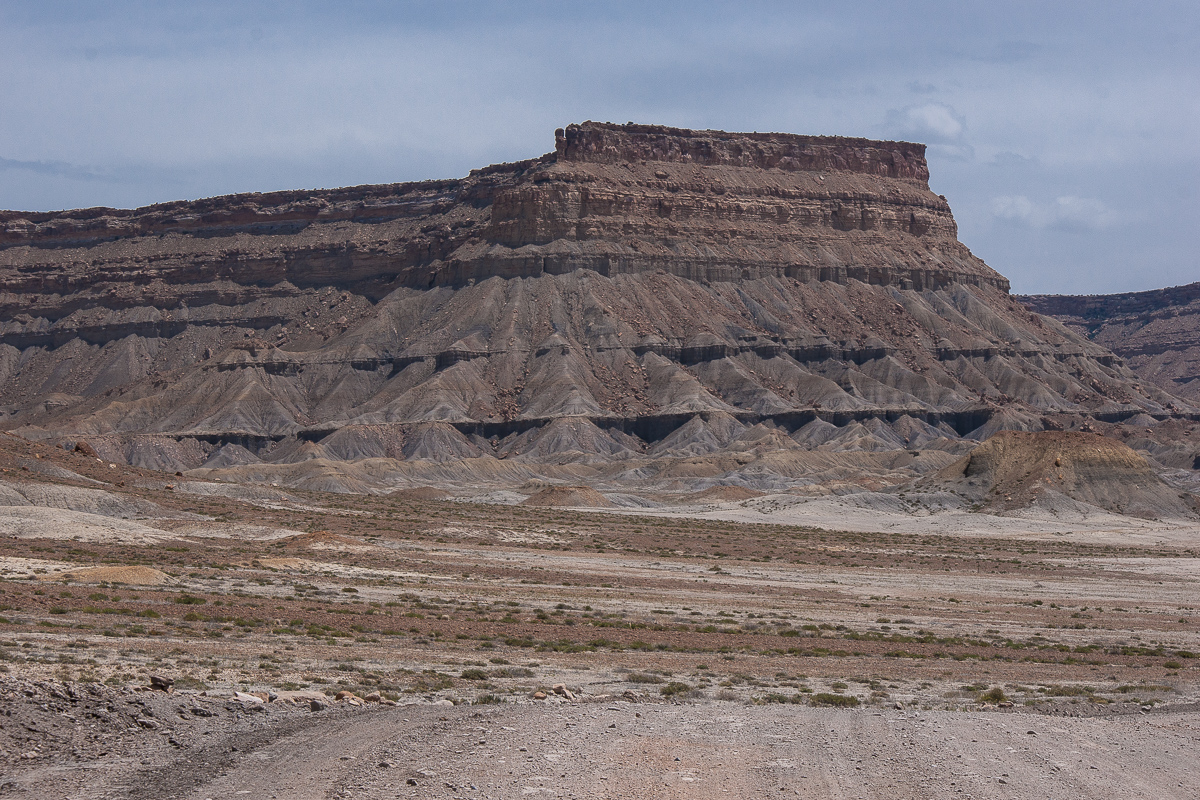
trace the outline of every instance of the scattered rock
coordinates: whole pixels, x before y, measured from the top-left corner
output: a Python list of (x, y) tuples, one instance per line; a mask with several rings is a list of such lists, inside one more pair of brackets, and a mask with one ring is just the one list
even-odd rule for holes
[(151, 688), (157, 690), (167, 692), (171, 692), (174, 681), (170, 678), (158, 675), (151, 675), (149, 680)]
[(91, 445), (83, 441), (75, 443), (74, 452), (80, 453), (88, 457), (99, 459), (99, 453)]

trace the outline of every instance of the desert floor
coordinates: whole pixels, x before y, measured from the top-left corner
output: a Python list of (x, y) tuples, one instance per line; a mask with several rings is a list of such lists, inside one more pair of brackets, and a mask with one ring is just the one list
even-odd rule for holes
[[(422, 490), (365, 498), (216, 483), (118, 466), (13, 440), (0, 446), (0, 741), (0, 797), (716, 797), (1196, 797), (1200, 774), (1192, 756), (1200, 743), (1200, 530), (1114, 518), (1072, 521), (1005, 518), (880, 516), (873, 530), (865, 508), (819, 506), (763, 498), (686, 512), (637, 514), (461, 502)], [(170, 693), (149, 688), (152, 674), (174, 682)]]

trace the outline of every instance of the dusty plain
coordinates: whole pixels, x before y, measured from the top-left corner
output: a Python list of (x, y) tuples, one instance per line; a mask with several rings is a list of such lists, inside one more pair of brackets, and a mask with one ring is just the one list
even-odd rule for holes
[[(0, 434), (0, 536), (0, 796), (51, 798), (182, 797), (678, 797), (749, 796), (854, 797), (1196, 797), (1200, 779), (1190, 755), (1199, 744), (1200, 548), (1194, 528), (1109, 515), (1071, 524), (967, 514), (912, 516), (908, 527), (882, 513), (874, 530), (848, 505), (840, 531), (833, 499), (818, 500), (809, 518), (793, 496), (763, 497), (643, 513), (466, 502), (429, 489), (354, 497), (210, 482), (99, 461), (89, 456)], [(174, 682), (170, 693), (149, 688), (152, 674)]]

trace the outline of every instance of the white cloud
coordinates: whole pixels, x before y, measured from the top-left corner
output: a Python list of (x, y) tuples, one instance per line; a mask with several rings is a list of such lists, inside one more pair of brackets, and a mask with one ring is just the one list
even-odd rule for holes
[(956, 144), (961, 142), (965, 131), (965, 123), (962, 117), (956, 113), (952, 107), (938, 103), (928, 103), (889, 111), (887, 117), (887, 127), (899, 134), (927, 143)]
[(896, 138), (928, 144), (930, 156), (953, 161), (972, 161), (975, 149), (966, 141), (966, 124), (964, 118), (950, 106), (940, 103), (925, 103), (888, 111), (883, 128), (884, 134), (889, 138)]
[(1035, 228), (1077, 231), (1095, 231), (1112, 227), (1119, 222), (1119, 215), (1098, 199), (1073, 196), (1061, 196), (1048, 203), (1038, 203), (1023, 195), (994, 197), (991, 203), (992, 214), (995, 218)]

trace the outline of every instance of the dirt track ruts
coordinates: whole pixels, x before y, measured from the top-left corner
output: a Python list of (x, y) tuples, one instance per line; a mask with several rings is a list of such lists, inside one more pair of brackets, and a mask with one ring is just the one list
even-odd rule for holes
[(1061, 718), (1021, 713), (881, 711), (701, 703), (690, 705), (616, 703), (552, 706), (407, 706), (286, 731), (255, 746), (243, 738), (243, 747), (219, 762), (181, 761), (143, 776), (139, 797), (175, 798), (505, 798), (528, 797), (603, 798), (780, 797), (829, 798), (1192, 798), (1200, 796), (1200, 773), (1192, 757), (1200, 745), (1200, 713), (1194, 711), (1115, 718)]

